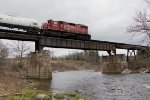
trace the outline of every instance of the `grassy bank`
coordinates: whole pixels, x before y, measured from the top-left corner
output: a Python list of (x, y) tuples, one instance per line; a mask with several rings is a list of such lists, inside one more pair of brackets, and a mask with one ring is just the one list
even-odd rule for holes
[(15, 94), (11, 96), (7, 96), (9, 97), (6, 99), (11, 100), (36, 100), (37, 99), (37, 95), (40, 94), (44, 94), (47, 96), (43, 98), (46, 98), (43, 100), (51, 100), (51, 93), (47, 91), (39, 90), (27, 90), (20, 93), (16, 94)]

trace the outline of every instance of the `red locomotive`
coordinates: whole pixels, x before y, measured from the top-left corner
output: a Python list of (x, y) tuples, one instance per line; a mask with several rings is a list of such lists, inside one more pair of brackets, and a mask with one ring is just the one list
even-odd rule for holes
[(48, 36), (56, 37), (65, 38), (78, 39), (89, 40), (91, 39), (91, 35), (89, 34), (88, 33), (88, 27), (84, 25), (80, 24), (69, 23), (64, 21), (58, 21), (48, 20), (48, 21), (42, 24), (41, 30), (41, 34)]

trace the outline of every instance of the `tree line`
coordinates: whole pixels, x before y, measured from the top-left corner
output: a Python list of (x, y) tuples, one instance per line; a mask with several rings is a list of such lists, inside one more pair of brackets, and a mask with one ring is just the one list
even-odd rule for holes
[(99, 64), (100, 62), (100, 57), (98, 51), (90, 50), (85, 50), (81, 52), (77, 52), (73, 53), (60, 57), (59, 58), (59, 59), (70, 60), (83, 61), (85, 61), (91, 64)]

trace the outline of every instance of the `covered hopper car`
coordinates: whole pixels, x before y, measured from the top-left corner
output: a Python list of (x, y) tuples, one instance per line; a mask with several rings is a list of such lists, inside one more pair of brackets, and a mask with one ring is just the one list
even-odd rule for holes
[(39, 30), (38, 22), (36, 20), (24, 18), (12, 16), (0, 14), (0, 26), (5, 27), (11, 28), (15, 28), (24, 30), (28, 32), (38, 32)]

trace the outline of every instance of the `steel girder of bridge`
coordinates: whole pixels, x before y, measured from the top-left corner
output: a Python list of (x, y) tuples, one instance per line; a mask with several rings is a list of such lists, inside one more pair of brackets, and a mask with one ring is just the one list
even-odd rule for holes
[(114, 50), (116, 49), (114, 44), (109, 43), (105, 42), (88, 41), (77, 40), (69, 39), (56, 38), (46, 37), (42, 37), (39, 42), (40, 46), (46, 47), (47, 46), (49, 47), (62, 48), (78, 49), (87, 50), (99, 50), (103, 51)]
[(38, 36), (29, 34), (25, 32), (14, 31), (10, 30), (0, 30), (0, 39), (5, 39), (14, 40), (27, 41), (38, 41), (38, 39), (39, 41)]
[(24, 32), (15, 31), (11, 30), (0, 30), (0, 39), (6, 39), (15, 40), (30, 41), (34, 41), (35, 43), (35, 49), (38, 51), (43, 49), (43, 47), (48, 47), (63, 48), (76, 49), (89, 50), (93, 50), (108, 51), (109, 54), (112, 51), (116, 52), (114, 51), (118, 48), (119, 49), (136, 50), (142, 50), (149, 47), (145, 46), (136, 45), (128, 44), (119, 43), (104, 41), (88, 40), (85, 41), (81, 40), (66, 39), (60, 38), (49, 37), (43, 36), (39, 34), (31, 34)]

